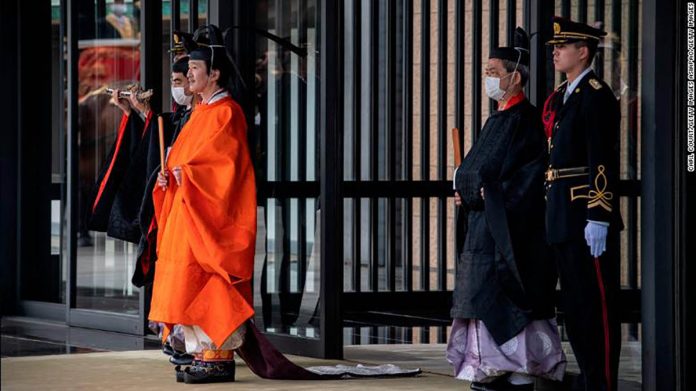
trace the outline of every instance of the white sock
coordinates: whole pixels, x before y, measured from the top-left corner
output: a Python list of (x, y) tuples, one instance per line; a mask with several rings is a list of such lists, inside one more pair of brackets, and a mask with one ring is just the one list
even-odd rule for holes
[(533, 384), (534, 382), (534, 377), (525, 374), (513, 373), (508, 377), (508, 382), (513, 385), (518, 385)]

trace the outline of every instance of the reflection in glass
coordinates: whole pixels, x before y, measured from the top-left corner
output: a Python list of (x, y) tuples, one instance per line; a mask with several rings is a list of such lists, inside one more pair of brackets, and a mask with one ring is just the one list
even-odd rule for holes
[[(194, 32), (188, 29), (190, 16), (191, 15), (190, 10), (191, 3), (190, 0), (182, 0), (179, 2), (180, 10), (180, 22), (181, 30), (183, 31)], [(198, 16), (198, 23), (196, 27), (201, 26), (207, 24), (208, 2), (207, 0), (198, 0), (197, 14)], [(169, 10), (169, 1), (163, 1), (163, 6), (165, 10)], [(167, 13), (165, 12), (162, 14), (167, 15)]]
[(61, 249), (60, 237), (61, 233), (60, 227), (61, 221), (60, 217), (61, 215), (61, 200), (52, 200), (51, 203), (51, 220), (50, 218), (51, 226), (50, 230), (51, 234), (51, 255), (60, 255)]
[[(255, 128), (250, 142), (256, 158), (256, 173), (259, 183), (270, 182), (279, 183), (316, 181), (318, 173), (318, 144), (316, 127), (319, 110), (316, 98), (318, 93), (316, 1), (260, 1), (257, 6), (257, 14), (263, 18), (257, 22), (257, 28), (267, 31), (277, 37), (275, 41), (257, 35), (257, 68), (256, 115), (253, 121)], [(316, 198), (265, 198), (259, 200), (259, 222), (255, 271), (255, 292), (256, 320), (261, 329), (267, 332), (315, 338), (319, 337), (319, 321), (318, 304), (320, 260), (319, 224), (321, 212)]]
[[(79, 210), (77, 264), (77, 307), (130, 314), (137, 314), (139, 310), (139, 290), (130, 283), (135, 259), (136, 245), (108, 237), (104, 233), (90, 232), (88, 227), (97, 176), (101, 168), (110, 163), (109, 152), (117, 139), (119, 126), (123, 113), (109, 102), (110, 96), (99, 92), (102, 87), (122, 89), (140, 79), (140, 60), (139, 3), (125, 2), (121, 0), (115, 0), (107, 5), (100, 1), (80, 5), (80, 19), (85, 27), (80, 30), (78, 70), (78, 92), (79, 194), (78, 200)], [(138, 115), (133, 111), (130, 115)]]
[[(262, 225), (257, 233), (260, 245), (257, 249), (255, 286), (259, 287), (255, 292), (255, 301), (257, 308), (257, 321), (267, 331), (315, 338), (319, 336), (318, 327), (318, 314), (320, 266), (320, 231), (317, 223), (321, 213), (316, 208), (316, 199), (268, 199), (264, 208), (259, 208), (259, 220)], [(300, 209), (304, 209), (304, 213), (300, 217)]]

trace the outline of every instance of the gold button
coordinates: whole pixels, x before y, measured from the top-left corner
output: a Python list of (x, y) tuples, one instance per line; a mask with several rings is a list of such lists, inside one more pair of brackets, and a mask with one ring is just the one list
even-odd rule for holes
[(575, 93), (579, 93), (580, 92), (580, 88), (576, 88)]
[(550, 148), (553, 149), (554, 147), (553, 143), (552, 145), (551, 143)]

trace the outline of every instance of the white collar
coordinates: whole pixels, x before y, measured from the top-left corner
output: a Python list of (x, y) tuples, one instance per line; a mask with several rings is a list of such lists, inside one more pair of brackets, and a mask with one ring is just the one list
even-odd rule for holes
[(573, 82), (568, 85), (566, 90), (564, 94), (564, 103), (565, 103), (571, 94), (574, 89), (575, 91), (575, 89), (580, 82), (592, 69), (593, 68), (589, 67), (582, 72), (578, 76)]
[(219, 89), (213, 93), (206, 104), (209, 105), (214, 103), (230, 95), (228, 93), (225, 89), (221, 88)]

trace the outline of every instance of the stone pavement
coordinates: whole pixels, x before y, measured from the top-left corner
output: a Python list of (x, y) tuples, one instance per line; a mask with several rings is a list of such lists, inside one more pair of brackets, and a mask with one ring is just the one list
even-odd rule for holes
[[(360, 390), (468, 390), (468, 383), (453, 379), (449, 365), (444, 359), (444, 345), (363, 345), (345, 347), (345, 361), (323, 360), (297, 356), (288, 357), (301, 366), (332, 365), (340, 363), (348, 365), (359, 363), (371, 364), (392, 363), (408, 368), (420, 367), (424, 371), (421, 376), (414, 378), (358, 379), (332, 381), (284, 381), (260, 379), (248, 370), (243, 361), (238, 360), (237, 381), (232, 383), (197, 385), (175, 383), (173, 367), (159, 350), (147, 350), (54, 355), (25, 357), (8, 357), (1, 360), (2, 374), (1, 386), (3, 390), (120, 390), (221, 390), (225, 389), (242, 390)], [(619, 391), (640, 390), (639, 375), (626, 369), (626, 363), (622, 363), (622, 378)], [(563, 390), (563, 385), (537, 381), (537, 390)]]
[[(445, 390), (465, 389), (465, 385), (449, 376), (431, 373), (426, 373), (416, 378), (370, 379), (355, 379), (332, 381), (285, 381), (260, 379), (248, 370), (241, 360), (238, 360), (237, 373), (237, 381), (233, 383), (198, 385), (189, 385), (175, 382), (173, 367), (159, 351), (127, 351), (125, 352), (107, 352), (63, 355), (8, 358), (2, 359), (2, 389), (6, 391), (13, 390), (126, 390), (134, 389), (143, 390), (221, 390), (225, 389), (242, 390), (414, 390), (432, 389)], [(334, 365), (340, 361), (319, 360), (303, 357), (289, 356), (291, 360), (303, 366), (324, 365)]]

